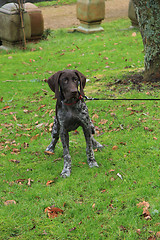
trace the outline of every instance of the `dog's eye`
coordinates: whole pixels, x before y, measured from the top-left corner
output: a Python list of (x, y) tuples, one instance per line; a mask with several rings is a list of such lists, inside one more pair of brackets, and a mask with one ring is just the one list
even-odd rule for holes
[(73, 78), (73, 82), (77, 82), (79, 80), (77, 78)]
[(63, 82), (66, 84), (68, 83), (68, 79), (66, 78), (62, 80), (64, 81)]

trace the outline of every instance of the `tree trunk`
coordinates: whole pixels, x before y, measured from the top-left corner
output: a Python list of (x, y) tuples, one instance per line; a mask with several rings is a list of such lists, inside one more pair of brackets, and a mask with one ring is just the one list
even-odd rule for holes
[(145, 56), (144, 62), (145, 66), (145, 70), (144, 79), (150, 81), (160, 81), (160, 0), (133, 0), (133, 3), (136, 11), (139, 24), (140, 31), (142, 36), (144, 46)]

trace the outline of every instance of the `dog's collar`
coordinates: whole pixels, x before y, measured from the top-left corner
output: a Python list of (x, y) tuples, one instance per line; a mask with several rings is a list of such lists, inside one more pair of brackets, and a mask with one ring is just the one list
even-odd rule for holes
[(76, 104), (79, 100), (83, 99), (83, 96), (81, 94), (78, 99), (77, 98), (74, 102), (68, 103), (63, 101), (64, 105), (70, 106)]

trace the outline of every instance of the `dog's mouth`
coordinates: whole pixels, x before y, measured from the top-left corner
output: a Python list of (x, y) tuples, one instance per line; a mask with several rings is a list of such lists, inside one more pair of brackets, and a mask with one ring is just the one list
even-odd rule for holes
[(65, 96), (64, 103), (67, 105), (72, 105), (78, 102), (80, 98), (80, 94), (78, 92), (76, 93), (71, 94), (67, 97), (68, 96)]
[(63, 97), (65, 97), (65, 102), (72, 102), (78, 99), (79, 99), (79, 93), (77, 92), (73, 93), (67, 94)]

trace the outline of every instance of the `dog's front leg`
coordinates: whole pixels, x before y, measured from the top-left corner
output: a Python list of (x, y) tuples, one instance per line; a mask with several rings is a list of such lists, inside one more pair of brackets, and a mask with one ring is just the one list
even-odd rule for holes
[(60, 135), (63, 147), (63, 151), (64, 163), (64, 167), (61, 173), (61, 176), (65, 178), (65, 177), (69, 177), (71, 173), (71, 157), (69, 153), (69, 135), (67, 131), (66, 131), (62, 128), (60, 131)]
[(46, 151), (53, 152), (54, 152), (55, 147), (57, 142), (59, 138), (59, 131), (60, 127), (58, 122), (57, 117), (55, 117), (52, 130), (51, 137), (52, 135), (52, 140), (50, 144), (46, 149)]
[(83, 128), (84, 136), (85, 134), (86, 144), (86, 150), (87, 160), (89, 167), (99, 167), (95, 159), (94, 154), (92, 142), (91, 131), (90, 132), (88, 128)]

